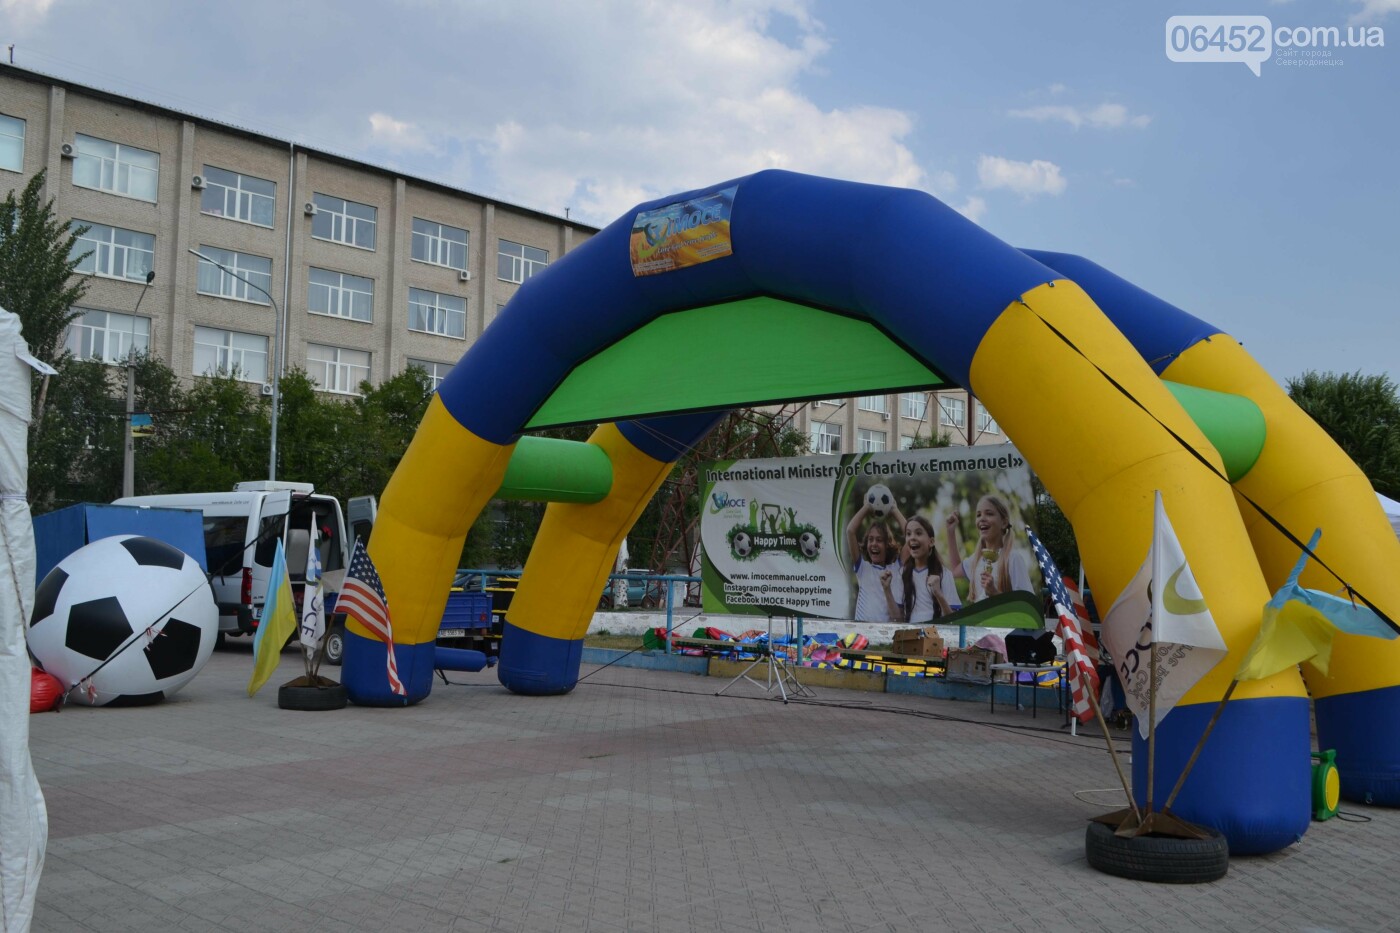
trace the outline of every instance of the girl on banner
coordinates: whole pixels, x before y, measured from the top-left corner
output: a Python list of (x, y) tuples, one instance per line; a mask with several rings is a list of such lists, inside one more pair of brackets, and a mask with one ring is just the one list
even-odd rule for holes
[(958, 602), (958, 598), (953, 576), (943, 562), (935, 546), (934, 527), (926, 518), (916, 515), (906, 523), (905, 543), (898, 589), (893, 598), (901, 606), (897, 617), (907, 624), (921, 624), (933, 621), (951, 613)]
[[(865, 532), (864, 538), (860, 539), (860, 529), (866, 518), (874, 513), (869, 503), (862, 498), (862, 505), (847, 524), (845, 531), (847, 552), (855, 557), (852, 570), (857, 586), (854, 619), (861, 622), (885, 624), (893, 623), (900, 616), (894, 589), (899, 585), (896, 576), (900, 569), (899, 550), (883, 517), (878, 516)], [(895, 503), (889, 513), (900, 527), (906, 522)]]
[(968, 581), (968, 602), (974, 602), (1013, 590), (1035, 591), (1030, 578), (1026, 555), (1013, 547), (1010, 513), (1005, 503), (996, 495), (984, 495), (978, 502), (974, 520), (980, 536), (977, 547), (971, 555), (959, 561), (957, 557), (963, 553), (960, 537), (960, 520), (954, 512), (946, 520), (949, 551), (954, 557), (952, 575)]

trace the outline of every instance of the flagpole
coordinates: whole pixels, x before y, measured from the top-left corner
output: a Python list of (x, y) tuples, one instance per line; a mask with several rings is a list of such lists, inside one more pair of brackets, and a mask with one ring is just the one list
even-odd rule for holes
[(1155, 638), (1155, 627), (1150, 651), (1149, 692), (1148, 740), (1147, 784), (1146, 791), (1146, 809), (1149, 816), (1153, 811), (1153, 794), (1155, 770), (1155, 737), (1157, 677), (1157, 644)]
[(1142, 817), (1132, 793), (1131, 787), (1116, 751), (1108, 725), (1103, 714), (1097, 697), (1093, 695), (1093, 691), (1086, 691), (1089, 697), (1091, 707), (1103, 732), (1111, 759), (1126, 795), (1133, 815), (1140, 825)]

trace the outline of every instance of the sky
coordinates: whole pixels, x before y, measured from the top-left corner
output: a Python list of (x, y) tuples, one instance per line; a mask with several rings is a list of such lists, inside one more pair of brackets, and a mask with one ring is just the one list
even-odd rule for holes
[[(242, 0), (238, 4), (138, 0), (0, 0), (0, 38), (21, 66), (263, 132), (531, 208), (604, 226), (640, 202), (773, 167), (928, 191), (1015, 246), (1081, 254), (1231, 334), (1281, 383), (1308, 370), (1392, 375), (1400, 364), (1400, 0), (947, 3), (928, 0), (494, 0)], [(1253, 63), (1168, 59), (1170, 16), (1267, 17), (1259, 32), (1275, 47)], [(1334, 26), (1370, 47), (1302, 48), (1287, 38)]]

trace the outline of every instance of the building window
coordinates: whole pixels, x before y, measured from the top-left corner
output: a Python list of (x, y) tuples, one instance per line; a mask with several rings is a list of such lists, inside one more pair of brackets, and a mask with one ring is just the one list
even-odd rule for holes
[(274, 226), (276, 199), (276, 182), (205, 165), (203, 169), (205, 185), (201, 195), (201, 212), (270, 228)]
[[(201, 258), (198, 265), (197, 288), (198, 293), (266, 305), (270, 304), (270, 297), (247, 283), (221, 269), (212, 262)], [(229, 270), (241, 276), (270, 294), (272, 286), (272, 260), (243, 253), (201, 245), (200, 252)]]
[(76, 157), (73, 168), (73, 183), (78, 186), (100, 190), (153, 202), (157, 200), (159, 157), (158, 153), (78, 134), (75, 138)]
[(863, 429), (858, 429), (858, 453), (882, 452), (886, 450), (886, 440), (887, 436), (885, 432)]
[(26, 121), (0, 113), (0, 168), (17, 172), (22, 171), (23, 162)]
[(97, 310), (74, 308), (82, 314), (69, 325), (65, 341), (67, 350), (80, 360), (97, 360), (112, 364), (125, 363), (132, 352), (142, 354), (148, 351), (151, 321), (146, 317), (137, 317), (127, 314)]
[(916, 435), (909, 435), (901, 434), (899, 440), (899, 449), (903, 451), (913, 449), (916, 441)]
[(498, 278), (506, 282), (522, 283), (548, 266), (550, 256), (547, 251), (502, 239), (498, 247)]
[(888, 405), (888, 397), (883, 395), (877, 396), (866, 396), (858, 398), (858, 410), (875, 412), (887, 414), (889, 410)]
[(71, 228), (86, 227), (90, 228), (75, 241), (71, 256), (83, 256), (74, 271), (81, 273), (144, 282), (148, 272), (152, 269), (155, 237), (149, 234), (77, 220), (71, 222)]
[(466, 302), (463, 298), (410, 287), (409, 292), (409, 330), (465, 339)]
[(938, 400), (940, 408), (940, 424), (958, 427), (964, 427), (966, 423), (966, 400), (959, 398), (940, 396)]
[(193, 371), (195, 375), (230, 375), (241, 381), (259, 383), (267, 382), (268, 362), (268, 338), (264, 336), (234, 332), (212, 327), (195, 326), (195, 335)]
[(900, 395), (901, 416), (922, 421), (927, 415), (927, 395), (923, 393), (905, 393)]
[(329, 240), (370, 250), (375, 250), (377, 208), (315, 192), (313, 199), (316, 209), (312, 224), (312, 234), (314, 238)]
[(432, 390), (436, 391), (453, 367), (453, 364), (443, 363), (409, 358), (408, 367), (416, 367), (423, 370), (429, 378)]
[(413, 260), (463, 271), (467, 271), (468, 235), (466, 230), (414, 217), (412, 221), (412, 235), (411, 256)]
[(814, 453), (823, 454), (839, 454), (841, 450), (841, 443), (842, 425), (823, 422), (813, 422), (810, 427), (811, 447)]
[(308, 373), (321, 389), (330, 393), (360, 395), (359, 385), (370, 378), (370, 352), (316, 344), (308, 344)]
[(308, 310), (312, 313), (343, 317), (364, 322), (371, 322), (373, 314), (374, 283), (372, 279), (311, 267), (309, 274), (308, 297)]
[(984, 407), (979, 407), (976, 413), (977, 430), (981, 433), (1000, 434), (999, 427), (995, 421)]

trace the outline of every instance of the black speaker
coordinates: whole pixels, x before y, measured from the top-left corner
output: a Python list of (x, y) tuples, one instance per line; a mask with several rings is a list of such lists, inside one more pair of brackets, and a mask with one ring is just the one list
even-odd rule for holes
[(1046, 664), (1055, 659), (1057, 653), (1052, 634), (1048, 631), (1015, 630), (1004, 636), (1008, 661), (1015, 664), (1036, 665)]

